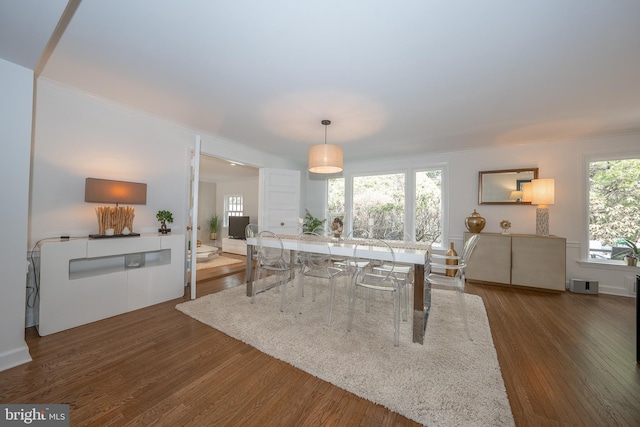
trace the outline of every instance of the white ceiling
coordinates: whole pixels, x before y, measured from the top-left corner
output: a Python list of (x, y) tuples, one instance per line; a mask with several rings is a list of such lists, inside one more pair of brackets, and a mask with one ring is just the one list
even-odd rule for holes
[[(41, 76), (261, 150), (305, 163), (308, 146), (325, 141), (321, 119), (331, 119), (326, 140), (343, 146), (345, 159), (364, 159), (606, 134), (640, 129), (640, 0), (399, 0), (394, 2), (387, 0), (276, 0), (82, 1), (42, 72)], [(0, 0), (0, 57), (33, 69), (65, 5), (64, 0)]]

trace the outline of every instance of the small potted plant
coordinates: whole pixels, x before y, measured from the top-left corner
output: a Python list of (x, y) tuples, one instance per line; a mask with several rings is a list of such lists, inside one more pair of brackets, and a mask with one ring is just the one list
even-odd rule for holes
[(157, 220), (161, 223), (161, 227), (158, 231), (162, 234), (166, 234), (172, 231), (171, 230), (171, 229), (167, 227), (166, 223), (172, 223), (173, 221), (173, 217), (171, 212), (166, 210), (159, 210), (156, 216)]
[(632, 266), (637, 266), (638, 259), (640, 259), (640, 251), (636, 243), (638, 237), (630, 239), (626, 238), (622, 239), (621, 243), (631, 249), (631, 254), (626, 254), (624, 258), (627, 265)]
[(319, 232), (326, 222), (326, 218), (321, 220), (315, 217), (306, 209), (306, 215), (304, 219), (303, 226), (303, 232), (308, 233), (315, 232)]
[(217, 234), (219, 230), (219, 218), (217, 214), (215, 214), (210, 218), (209, 222), (210, 240), (213, 241), (217, 240)]

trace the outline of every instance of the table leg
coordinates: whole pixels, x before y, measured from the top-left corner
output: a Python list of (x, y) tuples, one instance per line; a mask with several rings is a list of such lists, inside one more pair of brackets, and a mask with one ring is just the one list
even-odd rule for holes
[(431, 304), (431, 283), (427, 280), (425, 284), (425, 269), (423, 264), (414, 264), (414, 289), (413, 312), (413, 342), (415, 343), (424, 344), (424, 339), (426, 332), (428, 317)]
[(247, 245), (246, 264), (245, 276), (246, 280), (246, 295), (250, 297), (253, 295), (253, 258), (252, 260), (253, 254), (253, 245)]

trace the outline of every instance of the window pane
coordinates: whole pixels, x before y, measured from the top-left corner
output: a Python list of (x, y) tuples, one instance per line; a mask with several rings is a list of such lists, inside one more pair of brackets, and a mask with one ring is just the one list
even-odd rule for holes
[(421, 171), (416, 173), (415, 216), (415, 235), (416, 241), (423, 241), (432, 243), (437, 245), (441, 245), (442, 224), (442, 204), (441, 200), (442, 188), (442, 170), (437, 170)]
[(353, 229), (370, 230), (370, 219), (373, 238), (384, 238), (391, 233), (404, 233), (405, 187), (405, 174), (389, 174), (385, 175), (353, 177)]
[(225, 204), (224, 227), (228, 226), (228, 216), (243, 216), (243, 195), (225, 195)]
[(625, 244), (623, 239), (631, 239), (635, 244), (638, 240), (640, 217), (640, 169), (640, 158), (596, 161), (589, 162), (589, 258), (604, 259), (620, 259), (631, 250)]
[(336, 237), (340, 235), (344, 232), (345, 200), (345, 178), (330, 178), (328, 182), (328, 227)]
[(344, 178), (332, 178), (328, 180), (328, 212), (331, 214), (344, 214), (345, 210), (345, 182)]

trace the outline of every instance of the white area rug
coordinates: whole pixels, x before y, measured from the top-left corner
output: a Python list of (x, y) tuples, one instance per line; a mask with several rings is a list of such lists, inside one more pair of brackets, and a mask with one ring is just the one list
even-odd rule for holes
[(473, 295), (466, 295), (473, 342), (466, 339), (454, 291), (434, 290), (432, 308), (428, 323), (425, 345), (412, 344), (411, 322), (401, 324), (400, 348), (393, 348), (392, 301), (383, 297), (375, 297), (370, 314), (365, 312), (363, 302), (359, 299), (352, 332), (346, 332), (348, 305), (346, 285), (343, 281), (337, 291), (332, 326), (324, 325), (327, 292), (319, 293), (315, 303), (311, 302), (311, 288), (306, 288), (302, 315), (295, 316), (294, 286), (288, 287), (286, 312), (279, 312), (279, 292), (272, 290), (258, 295), (253, 306), (245, 295), (245, 287), (241, 286), (177, 305), (178, 310), (258, 349), (337, 386), (427, 426), (515, 426), (506, 393), (482, 299)]

